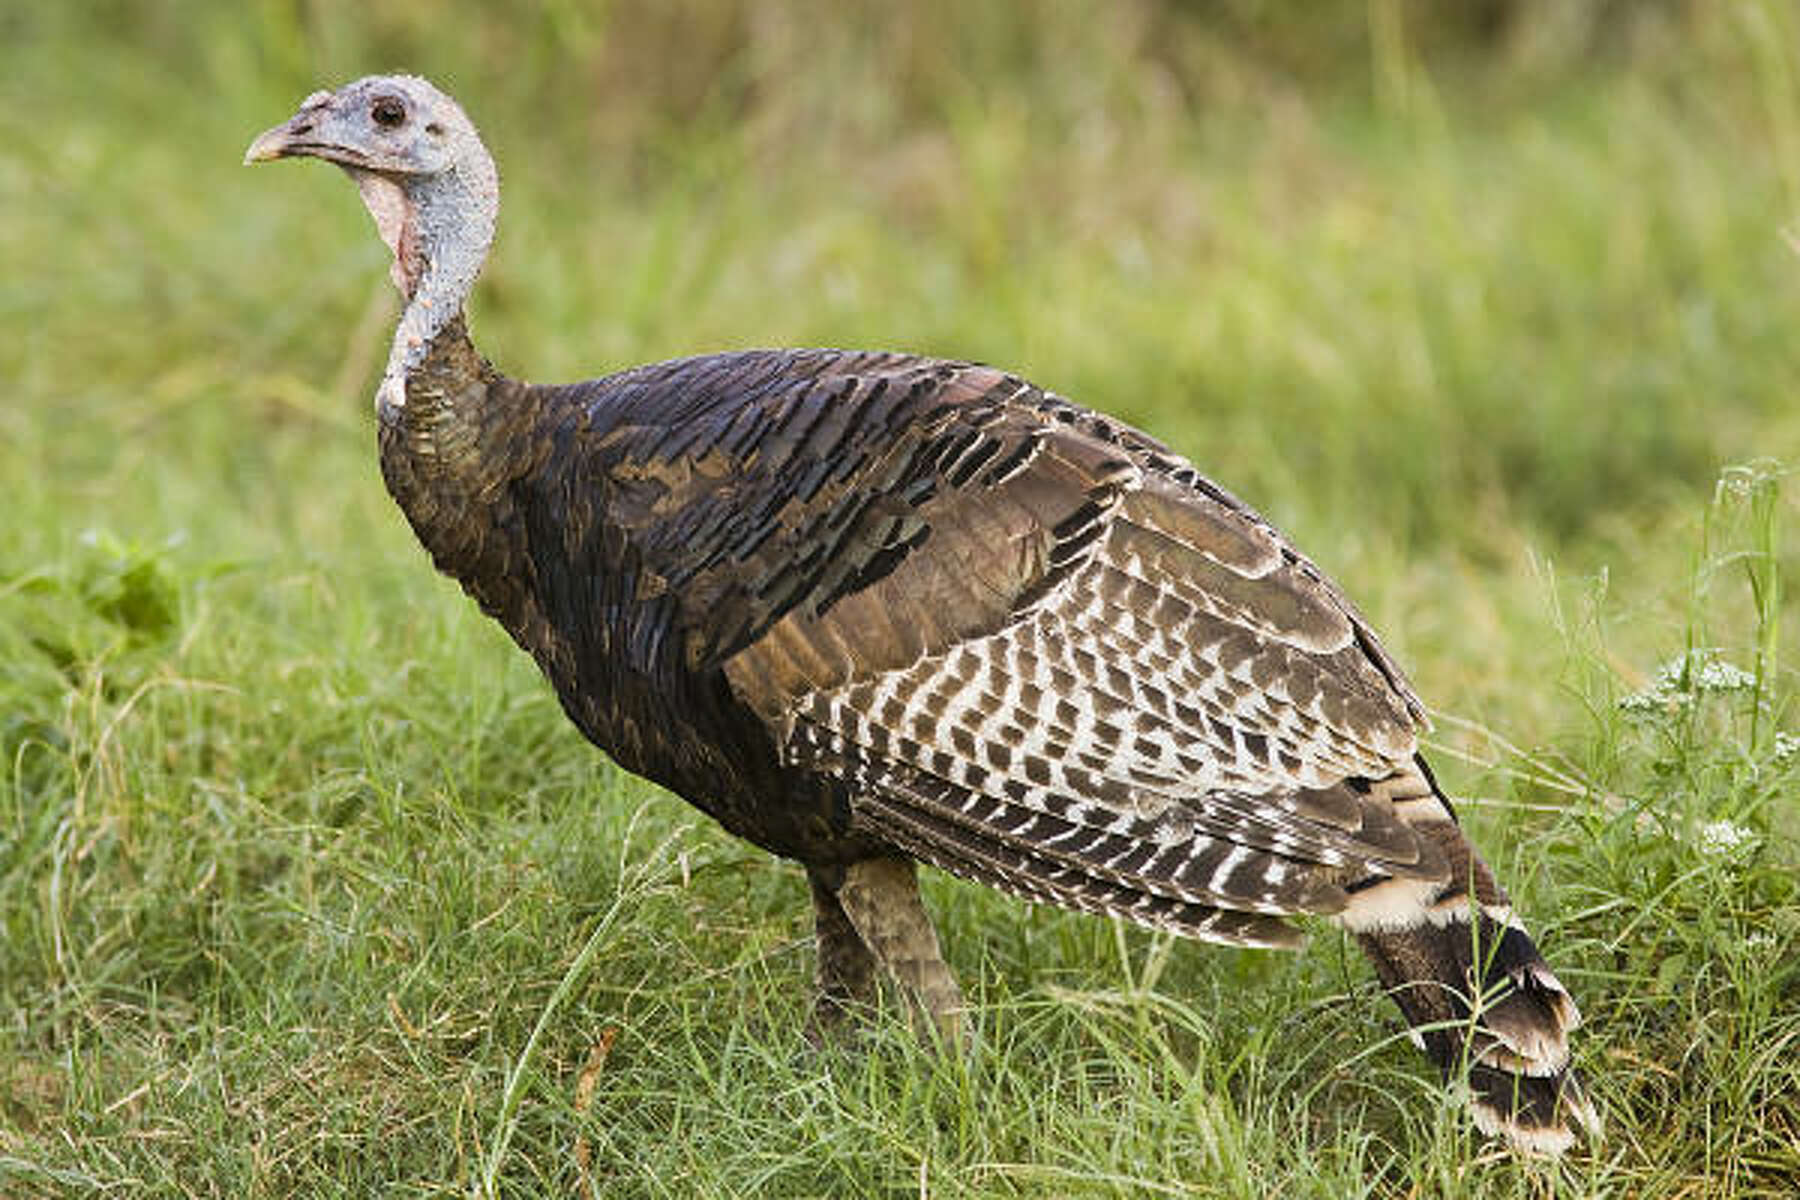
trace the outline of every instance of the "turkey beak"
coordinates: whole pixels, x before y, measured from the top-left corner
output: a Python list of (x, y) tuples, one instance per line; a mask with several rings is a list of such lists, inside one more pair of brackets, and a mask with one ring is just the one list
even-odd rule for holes
[(246, 165), (278, 159), (291, 153), (290, 147), (295, 135), (294, 125), (299, 124), (304, 127), (308, 124), (296, 118), (268, 130), (256, 137), (245, 152), (244, 161)]
[(314, 135), (322, 113), (310, 102), (286, 122), (267, 130), (254, 139), (246, 151), (244, 161), (245, 165), (298, 155), (317, 154), (321, 146)]

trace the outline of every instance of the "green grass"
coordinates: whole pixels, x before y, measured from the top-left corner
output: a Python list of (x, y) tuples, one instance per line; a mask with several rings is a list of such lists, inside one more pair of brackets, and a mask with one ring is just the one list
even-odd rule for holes
[[(1420, 3), (1183, 6), (1074, 0), (1027, 9), (928, 0), (912, 6), (549, 3), (505, 20), (473, 6), (57, 5), (0, 20), (0, 1195), (1297, 1196), (1790, 1196), (1800, 1185), (1800, 748), (1793, 697), (1800, 441), (1800, 256), (1800, 24), (1784, 4), (1491, 3), (1450, 19)], [(1588, 1017), (1577, 1050), (1610, 1136), (1557, 1167), (1519, 1163), (1470, 1135), (1349, 944), (1323, 924), (1300, 956), (1203, 948), (1015, 903), (937, 876), (926, 887), (979, 1028), (969, 1054), (933, 1058), (891, 1017), (853, 1046), (811, 1052), (802, 1036), (811, 954), (804, 878), (609, 765), (571, 730), (532, 667), (427, 565), (379, 484), (368, 406), (393, 311), (383, 251), (345, 181), (321, 167), (238, 168), (243, 145), (315, 86), (402, 64), (449, 82), (489, 136), (507, 188), (499, 246), (475, 302), (477, 339), (507, 369), (548, 380), (729, 344), (871, 344), (983, 358), (1150, 427), (1287, 528), (1355, 595), (1441, 715), (1431, 746), (1471, 828)]]

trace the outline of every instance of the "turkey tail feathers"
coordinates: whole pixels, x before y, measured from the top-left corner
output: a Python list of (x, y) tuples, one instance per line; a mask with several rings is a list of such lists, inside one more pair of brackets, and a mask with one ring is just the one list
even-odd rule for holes
[(1494, 879), (1451, 820), (1426, 823), (1418, 832), (1432, 837), (1463, 870), (1446, 885), (1384, 878), (1356, 895), (1338, 919), (1355, 936), (1411, 1028), (1410, 1034), (1449, 1081), (1466, 1080), (1473, 1120), (1484, 1133), (1505, 1138), (1527, 1154), (1558, 1155), (1574, 1144), (1578, 1128), (1597, 1141), (1602, 1127), (1571, 1066), (1568, 1036), (1582, 1021), (1576, 1005), (1511, 912)]

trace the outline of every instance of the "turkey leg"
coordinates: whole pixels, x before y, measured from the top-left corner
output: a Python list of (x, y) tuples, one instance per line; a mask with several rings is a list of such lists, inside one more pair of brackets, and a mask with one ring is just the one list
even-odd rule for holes
[[(885, 857), (859, 861), (845, 870), (829, 906), (824, 902), (829, 893), (817, 876), (813, 876), (818, 923), (821, 1008), (834, 999), (833, 989), (861, 1000), (870, 991), (870, 962), (878, 962), (894, 978), (913, 1006), (916, 1024), (924, 1034), (926, 1021), (946, 1044), (959, 1045), (963, 1036), (963, 1002), (960, 988), (945, 961), (918, 888), (915, 865), (910, 859)], [(833, 929), (832, 922), (841, 918), (844, 924)]]

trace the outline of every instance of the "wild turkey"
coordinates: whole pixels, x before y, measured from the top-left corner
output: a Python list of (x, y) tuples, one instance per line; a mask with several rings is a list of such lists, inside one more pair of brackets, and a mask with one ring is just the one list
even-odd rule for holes
[(806, 866), (816, 912), (821, 1019), (871, 999), (882, 967), (947, 1034), (958, 1029), (962, 1001), (916, 889), (915, 859), (1030, 900), (1116, 916), (1199, 939), (1259, 946), (1296, 945), (1289, 915), (1326, 914), (1356, 936), (1426, 1052), (1448, 1077), (1467, 1078), (1477, 1124), (1534, 1152), (1561, 1152), (1593, 1117), (1568, 1063), (1577, 1008), (1528, 938), (1417, 751), (1425, 711), (1403, 675), (1341, 592), (1262, 518), (1153, 438), (994, 368), (890, 353), (775, 349), (687, 358), (562, 387), (502, 377), (471, 345), (462, 309), (491, 244), (499, 205), (496, 167), (460, 106), (421, 78), (373, 77), (306, 98), (293, 118), (255, 139), (245, 161), (305, 155), (336, 163), (354, 179), (386, 245), (405, 304), (376, 401), (383, 477), (430, 556), (536, 659), (574, 723), (622, 766), (679, 793), (741, 837)]

